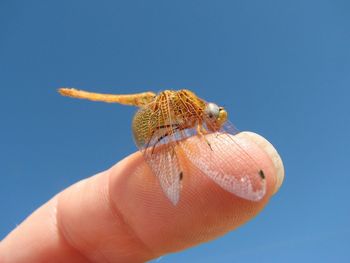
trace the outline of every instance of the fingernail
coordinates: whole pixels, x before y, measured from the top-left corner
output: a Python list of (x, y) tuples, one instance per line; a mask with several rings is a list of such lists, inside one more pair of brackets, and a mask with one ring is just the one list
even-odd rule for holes
[(284, 179), (284, 173), (285, 175), (283, 163), (280, 156), (277, 151), (272, 144), (263, 137), (255, 133), (251, 132), (242, 132), (241, 135), (247, 136), (257, 144), (271, 159), (274, 165), (277, 177), (275, 187), (273, 194), (274, 194), (278, 191), (282, 184)]

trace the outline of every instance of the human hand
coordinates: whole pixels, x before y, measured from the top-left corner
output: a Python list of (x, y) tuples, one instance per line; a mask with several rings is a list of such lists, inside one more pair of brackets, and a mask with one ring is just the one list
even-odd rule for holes
[[(182, 190), (180, 202), (174, 207), (163, 193), (157, 180), (145, 162), (140, 152), (130, 155), (108, 170), (81, 181), (64, 190), (39, 208), (5, 238), (0, 244), (0, 263), (35, 262), (141, 262), (156, 258), (167, 253), (178, 251), (216, 238), (240, 226), (258, 214), (281, 185), (284, 177), (283, 164), (276, 150), (262, 137), (253, 133), (243, 132), (236, 136), (250, 156), (255, 158), (264, 171), (267, 182), (267, 192), (263, 199), (258, 202), (247, 201), (225, 191), (193, 167), (189, 167), (190, 176)], [(236, 157), (232, 153), (232, 162)]]

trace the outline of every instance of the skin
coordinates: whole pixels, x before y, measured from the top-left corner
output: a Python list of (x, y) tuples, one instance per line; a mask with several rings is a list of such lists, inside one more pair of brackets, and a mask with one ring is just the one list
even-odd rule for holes
[[(184, 177), (180, 201), (177, 206), (173, 206), (163, 193), (155, 177), (145, 162), (141, 153), (134, 153), (107, 170), (77, 183), (59, 193), (39, 208), (11, 232), (0, 244), (0, 263), (33, 262), (143, 262), (168, 253), (182, 250), (216, 238), (242, 225), (257, 215), (264, 207), (272, 196), (279, 188), (283, 180), (284, 174), (282, 162), (272, 145), (258, 135), (251, 133), (242, 133), (236, 136), (247, 152), (255, 158), (264, 171), (267, 182), (267, 192), (264, 198), (257, 203), (241, 199), (223, 190), (191, 165), (186, 163), (190, 176)], [(235, 159), (234, 153), (230, 158)]]

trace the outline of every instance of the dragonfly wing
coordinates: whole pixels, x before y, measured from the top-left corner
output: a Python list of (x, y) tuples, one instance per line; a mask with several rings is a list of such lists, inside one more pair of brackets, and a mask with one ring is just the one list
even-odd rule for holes
[(182, 148), (188, 159), (207, 176), (224, 189), (244, 199), (254, 201), (258, 201), (262, 199), (266, 192), (266, 182), (264, 174), (252, 157), (240, 146), (232, 134), (215, 132), (206, 136), (195, 136), (188, 140), (181, 141)]
[(145, 149), (144, 153), (145, 158), (147, 162), (158, 179), (160, 184), (163, 191), (173, 204), (175, 205), (178, 203), (180, 194), (180, 180), (182, 176), (181, 168), (178, 157), (176, 153), (176, 145), (170, 144), (153, 147), (149, 147)]

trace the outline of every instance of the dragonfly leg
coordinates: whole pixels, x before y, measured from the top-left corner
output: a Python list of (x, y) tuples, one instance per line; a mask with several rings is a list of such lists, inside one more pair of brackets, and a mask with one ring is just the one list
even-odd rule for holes
[[(178, 129), (178, 125), (177, 124), (174, 124), (170, 125), (163, 125), (156, 127), (153, 131), (147, 144), (145, 148), (151, 147), (150, 146), (150, 144), (155, 133), (157, 131), (161, 129), (171, 127), (176, 127), (174, 128)], [(157, 141), (153, 147), (158, 143), (165, 137), (170, 134), (166, 134), (162, 136), (157, 140)], [(152, 151), (153, 153), (153, 150)]]
[(208, 133), (207, 132), (200, 123), (199, 125), (198, 123), (197, 128), (197, 133), (204, 138), (204, 139), (208, 145), (211, 150), (213, 151), (213, 150), (210, 143), (204, 135)]
[(152, 153), (153, 153), (156, 146), (160, 141), (169, 135), (169, 133), (165, 133), (165, 134), (158, 138), (157, 142), (153, 145), (152, 149)]
[[(156, 128), (151, 137), (152, 138), (155, 132), (160, 129), (172, 127), (175, 128), (172, 130), (177, 130), (179, 129), (179, 125), (177, 124), (173, 124), (169, 125), (163, 125)], [(153, 153), (156, 146), (161, 140), (170, 135), (170, 133), (166, 132), (165, 134), (158, 138), (156, 142), (153, 146), (152, 149), (152, 153)]]

